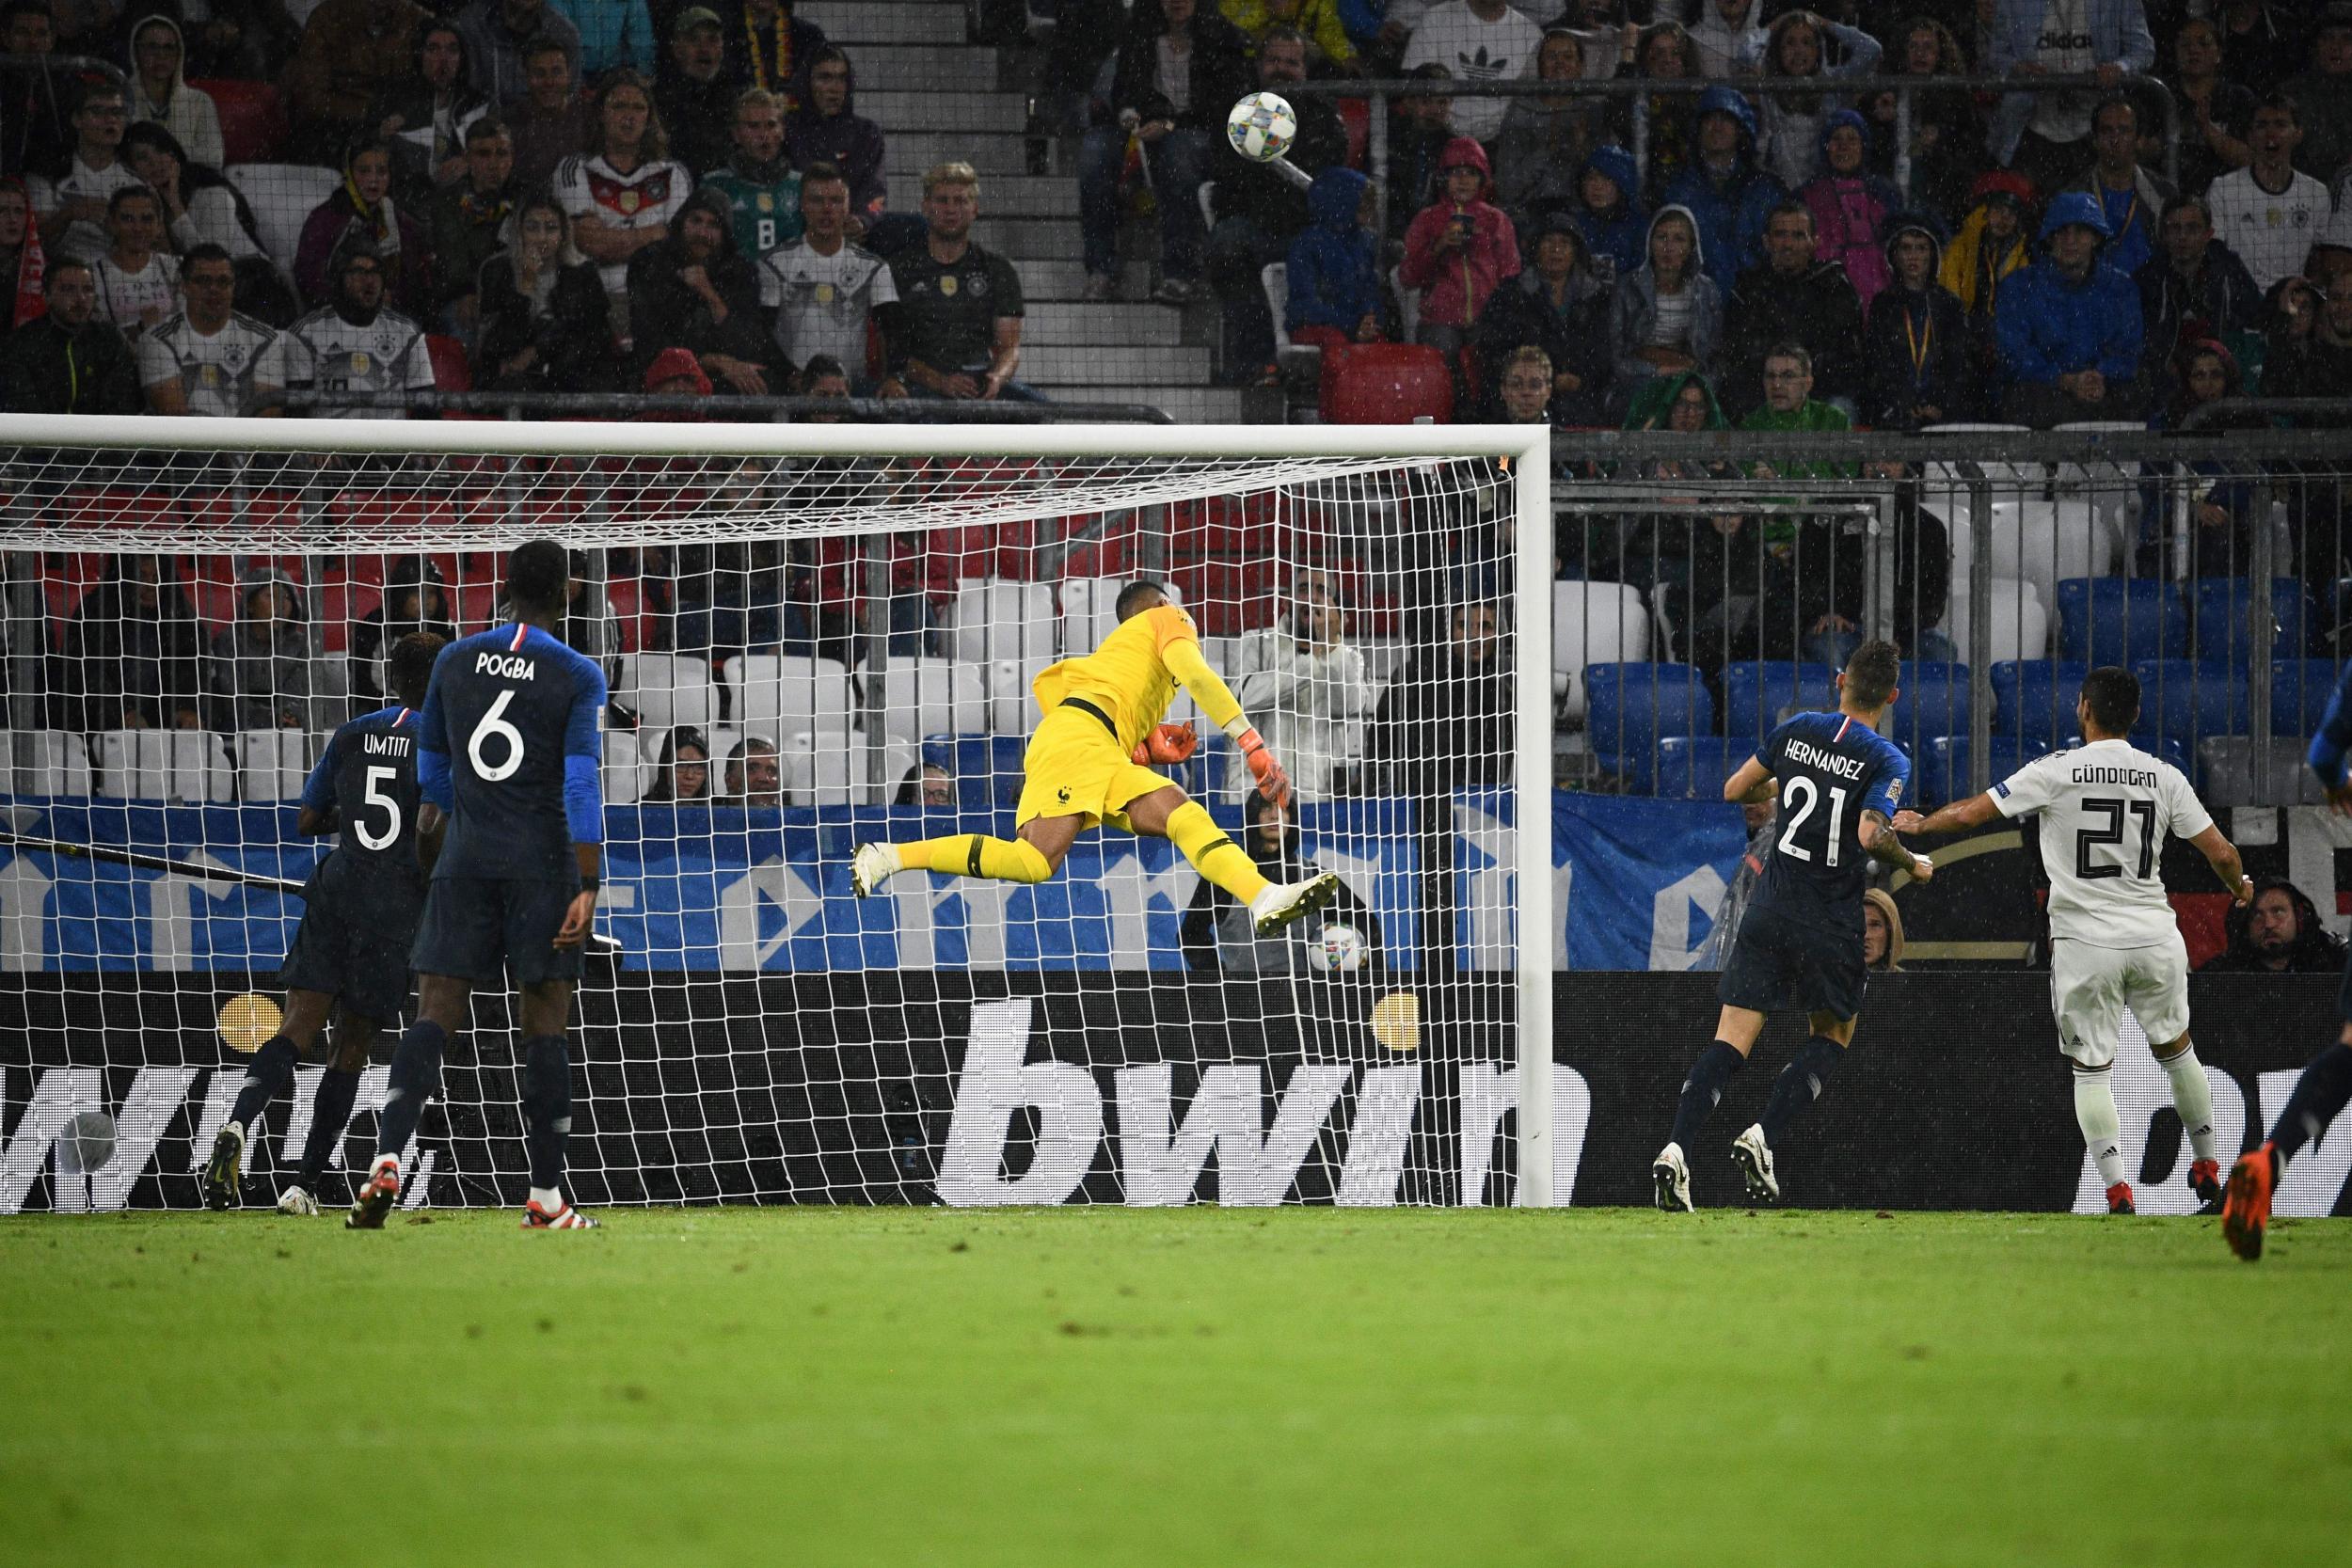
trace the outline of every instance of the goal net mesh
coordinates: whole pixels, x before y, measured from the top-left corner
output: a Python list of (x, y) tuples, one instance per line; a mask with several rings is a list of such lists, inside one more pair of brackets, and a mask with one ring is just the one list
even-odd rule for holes
[[(503, 550), (548, 534), (575, 550), (566, 640), (606, 667), (604, 938), (575, 1006), (569, 1180), (578, 1201), (1509, 1203), (1515, 1160), (1513, 789), (1548, 783), (1551, 736), (1514, 734), (1514, 677), (1524, 664), (1511, 616), (1516, 477), (1496, 458), (798, 456), (698, 450), (667, 455), (18, 449), (0, 455), (0, 539), (8, 563), (7, 842), (0, 852), (0, 1210), (194, 1204), (203, 1158), (284, 998), (274, 978), (305, 908), (297, 890), (333, 840), (297, 837), (295, 797), (337, 724), (387, 704), (384, 656), (407, 629), (460, 635), (498, 623)], [(1107, 635), (1120, 586), (1163, 580), (1297, 786), (1287, 812), (1266, 803), (1215, 724), (1191, 761), (1166, 769), (1277, 881), (1334, 870), (1344, 887), (1334, 910), (1267, 940), (1168, 842), (1101, 828), (1040, 886), (908, 872), (862, 901), (848, 878), (857, 842), (1013, 832), (1037, 673)], [(410, 1204), (518, 1203), (527, 1167), (516, 1100), (520, 1047), (507, 999), (482, 993), (410, 1152)], [(308, 1136), (317, 1051), (250, 1138), (245, 1203), (269, 1204)], [(384, 1032), (321, 1198), (337, 1202), (371, 1150), (394, 1029)]]

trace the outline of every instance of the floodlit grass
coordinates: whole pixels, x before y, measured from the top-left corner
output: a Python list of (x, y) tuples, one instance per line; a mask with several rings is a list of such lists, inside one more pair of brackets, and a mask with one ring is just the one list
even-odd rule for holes
[(599, 1233), (521, 1235), (511, 1213), (399, 1216), (375, 1236), (258, 1212), (0, 1223), (0, 1562), (1460, 1563), (2180, 1564), (2344, 1562), (2352, 1456), (2352, 1225), (2291, 1222), (2257, 1267), (2229, 1259), (2212, 1221), (2000, 1215), (1264, 1211), (969, 1212), (709, 1210), (611, 1212)]

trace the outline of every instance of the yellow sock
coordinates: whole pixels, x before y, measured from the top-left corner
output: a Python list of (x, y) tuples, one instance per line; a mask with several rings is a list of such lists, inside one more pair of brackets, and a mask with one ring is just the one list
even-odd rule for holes
[(1197, 801), (1188, 800), (1169, 815), (1167, 834), (1203, 877), (1248, 906), (1269, 884), (1248, 854), (1216, 824), (1207, 810)]
[(1024, 840), (1008, 841), (981, 834), (959, 834), (895, 846), (902, 865), (906, 868), (1029, 883), (1043, 882), (1053, 875), (1053, 868), (1040, 850)]

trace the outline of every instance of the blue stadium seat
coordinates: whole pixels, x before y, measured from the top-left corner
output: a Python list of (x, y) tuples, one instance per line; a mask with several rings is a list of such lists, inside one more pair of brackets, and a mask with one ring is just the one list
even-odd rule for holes
[(2140, 716), (2134, 734), (2162, 736), (2179, 745), (2185, 756), (2204, 736), (2248, 734), (2251, 726), (2244, 678), (2240, 673), (2183, 658), (2139, 660), (2132, 669), (2142, 684)]
[(1589, 664), (1585, 671), (1588, 703), (1586, 726), (1589, 744), (1608, 768), (1642, 793), (1648, 793), (1657, 776), (1656, 742), (1660, 736), (1708, 736), (1714, 729), (1713, 701), (1697, 669), (1684, 663), (1626, 663)]
[(1024, 782), (1022, 760), (1026, 739), (1021, 736), (968, 735), (928, 735), (920, 744), (923, 762), (946, 767), (953, 777), (958, 807), (967, 809), (1009, 806), (1017, 802)]
[(2187, 653), (2188, 623), (2186, 605), (2177, 585), (2150, 578), (2094, 578), (2064, 579), (2058, 584), (2057, 594), (2060, 626), (2059, 649), (2061, 659), (2094, 664), (2126, 663), (2137, 658), (2180, 657)]
[(2334, 660), (2292, 658), (2273, 661), (2271, 705), (2273, 736), (2279, 738), (2307, 739), (2321, 724), (2339, 680), (2339, 666)]
[[(2195, 656), (2204, 662), (2243, 669), (2250, 659), (2254, 625), (2250, 610), (2254, 601), (2252, 578), (2233, 578), (2200, 580), (2195, 586)], [(2299, 657), (2305, 651), (2305, 629), (2310, 621), (2305, 592), (2299, 579), (2282, 578), (2272, 580), (2270, 601), (2277, 626), (2271, 653), (2280, 657)]]
[(1887, 733), (1915, 754), (1931, 739), (1943, 736), (1967, 733), (1971, 724), (1970, 668), (1961, 663), (1922, 663), (1904, 661), (1899, 668), (1899, 697), (1887, 721)]
[(1755, 743), (1743, 735), (1735, 738), (1709, 736), (1662, 736), (1656, 745), (1657, 766), (1654, 792), (1660, 797), (1721, 801), (1724, 781), (1755, 753)]
[(1742, 660), (1725, 664), (1723, 673), (1725, 733), (1759, 738), (1776, 725), (1782, 710), (1792, 707), (1833, 709), (1836, 705), (1836, 670), (1824, 663), (1787, 660)]
[(1990, 682), (1995, 700), (1994, 734), (2047, 741), (2049, 736), (2074, 729), (2074, 709), (2082, 682), (2092, 666), (2079, 661), (2038, 659), (1996, 662), (1990, 671)]
[[(1969, 736), (1963, 734), (1937, 737), (1926, 745), (1915, 772), (1920, 808), (1943, 804), (1970, 795), (1970, 769), (1973, 753)], [(2024, 741), (1996, 735), (1990, 743), (1988, 784), (1999, 783), (2028, 762), (2056, 749), (2049, 743), (2030, 737)]]

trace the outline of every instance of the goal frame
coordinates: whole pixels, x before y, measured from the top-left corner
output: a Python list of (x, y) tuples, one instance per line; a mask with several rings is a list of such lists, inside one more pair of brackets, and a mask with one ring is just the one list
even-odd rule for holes
[[(1553, 1206), (1553, 969), (1558, 943), (1549, 811), (1552, 753), (1550, 436), (1549, 425), (1136, 425), (1079, 424), (598, 422), (436, 421), (122, 416), (18, 415), (0, 420), (0, 443), (8, 447), (166, 451), (362, 451), (607, 457), (740, 454), (779, 457), (1024, 457), (1507, 459), (1516, 511), (1512, 628), (1514, 639), (1516, 1009), (1518, 1078), (1516, 1205), (1534, 1209)], [(130, 554), (173, 547), (130, 535), (119, 542)]]

